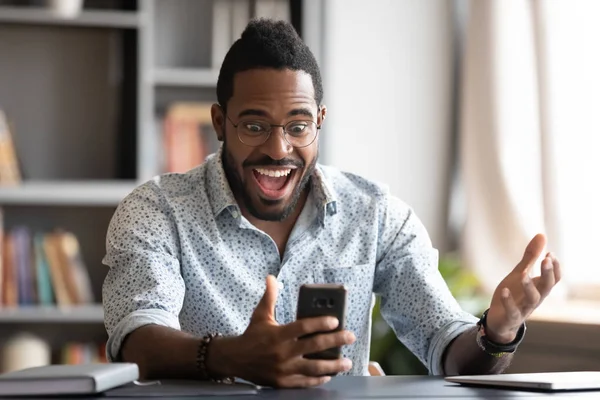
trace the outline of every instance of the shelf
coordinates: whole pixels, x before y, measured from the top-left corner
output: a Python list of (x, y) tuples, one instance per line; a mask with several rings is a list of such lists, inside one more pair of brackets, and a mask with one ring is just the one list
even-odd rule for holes
[(103, 323), (104, 319), (103, 309), (102, 305), (95, 304), (93, 305), (87, 305), (67, 307), (47, 306), (25, 306), (14, 308), (0, 308), (0, 324), (13, 323)]
[(207, 68), (206, 69), (194, 68), (160, 68), (154, 70), (153, 79), (155, 85), (162, 86), (174, 86), (197, 87), (215, 87), (217, 82), (219, 71)]
[(6, 204), (15, 205), (75, 205), (98, 206), (115, 206), (136, 187), (137, 182), (131, 181), (100, 181), (96, 182), (90, 181), (73, 181), (63, 182), (42, 181), (38, 182), (25, 182), (16, 186), (0, 186), (0, 205)]
[(0, 6), (0, 23), (9, 23), (32, 24), (94, 27), (119, 28), (135, 28), (139, 27), (141, 19), (139, 13), (132, 11), (105, 11), (101, 10), (87, 11), (83, 11), (77, 16), (73, 18), (66, 18), (55, 14), (50, 10), (45, 8), (23, 7), (16, 7)]

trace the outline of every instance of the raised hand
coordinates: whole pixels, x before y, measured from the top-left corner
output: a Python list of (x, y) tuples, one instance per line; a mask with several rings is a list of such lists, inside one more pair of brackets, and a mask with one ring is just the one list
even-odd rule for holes
[(487, 324), (486, 335), (495, 343), (509, 343), (513, 341), (520, 327), (534, 310), (538, 307), (551, 291), (554, 286), (560, 281), (561, 273), (559, 262), (551, 253), (547, 253), (541, 264), (541, 276), (530, 277), (531, 268), (539, 257), (546, 243), (545, 235), (538, 234), (530, 242), (526, 248), (522, 259), (517, 265), (501, 282), (494, 292), (487, 318)]

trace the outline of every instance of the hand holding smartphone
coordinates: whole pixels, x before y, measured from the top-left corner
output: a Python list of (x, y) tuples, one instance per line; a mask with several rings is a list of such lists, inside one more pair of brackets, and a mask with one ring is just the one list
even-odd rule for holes
[[(345, 289), (341, 286), (308, 285), (302, 288), (297, 313), (299, 320), (283, 325), (277, 323), (275, 317), (275, 307), (278, 296), (277, 280), (270, 274), (266, 280), (266, 291), (253, 312), (248, 326), (242, 335), (218, 338), (211, 344), (214, 357), (209, 359), (216, 360), (208, 367), (217, 376), (235, 376), (264, 386), (285, 387), (308, 387), (317, 386), (327, 382), (338, 373), (349, 371), (352, 367), (352, 361), (341, 357), (341, 346), (353, 344), (356, 338), (349, 331), (335, 332), (344, 329), (345, 307)], [(337, 327), (331, 322), (331, 316), (335, 317), (339, 322)]]
[[(338, 319), (339, 323), (336, 328), (328, 332), (318, 332), (302, 337), (304, 338), (311, 337), (320, 334), (334, 332), (343, 330), (345, 326), (346, 304), (346, 299), (347, 291), (343, 285), (333, 284), (305, 284), (300, 287), (297, 310), (297, 319), (326, 316), (332, 316)], [(304, 356), (305, 358), (330, 360), (340, 358), (341, 356), (341, 347), (337, 346), (317, 353), (308, 354)]]

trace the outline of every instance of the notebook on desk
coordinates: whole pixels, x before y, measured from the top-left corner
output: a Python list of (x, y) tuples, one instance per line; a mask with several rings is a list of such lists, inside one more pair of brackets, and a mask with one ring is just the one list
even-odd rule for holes
[(579, 371), (575, 372), (558, 372), (536, 373), (511, 374), (489, 375), (463, 376), (445, 377), (445, 381), (468, 385), (495, 387), (520, 388), (550, 391), (583, 390), (600, 390), (600, 371)]
[(95, 394), (135, 381), (139, 378), (139, 370), (137, 365), (132, 363), (92, 363), (94, 364), (70, 365), (51, 365), (28, 368), (12, 372), (0, 374), (0, 396), (33, 396), (56, 395)]

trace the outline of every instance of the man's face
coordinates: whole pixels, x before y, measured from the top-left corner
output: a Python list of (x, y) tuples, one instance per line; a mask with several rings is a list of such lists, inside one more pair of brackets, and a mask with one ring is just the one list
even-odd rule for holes
[(255, 69), (235, 74), (233, 95), (227, 105), (227, 118), (223, 115), (218, 107), (213, 107), (213, 120), (217, 133), (224, 142), (223, 164), (228, 180), (236, 198), (255, 218), (271, 221), (279, 221), (288, 217), (294, 210), (301, 195), (307, 184), (316, 164), (318, 153), (318, 137), (307, 147), (295, 148), (285, 140), (282, 127), (273, 127), (271, 133), (266, 142), (255, 147), (250, 146), (239, 140), (235, 125), (250, 120), (268, 124), (283, 125), (291, 121), (308, 120), (320, 125), (325, 112), (323, 107), (320, 112), (315, 101), (312, 80), (309, 74), (301, 71), (266, 69)]

